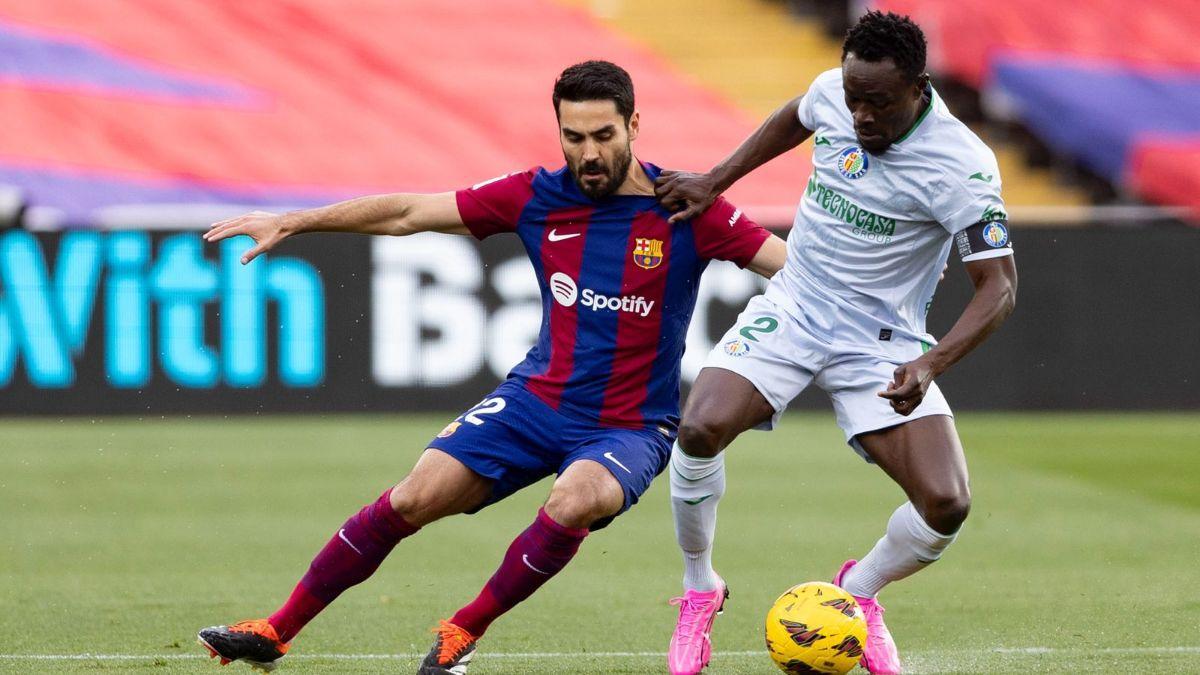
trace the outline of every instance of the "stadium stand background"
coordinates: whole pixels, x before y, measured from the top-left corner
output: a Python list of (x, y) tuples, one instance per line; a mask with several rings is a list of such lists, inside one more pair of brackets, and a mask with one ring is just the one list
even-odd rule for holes
[[(596, 57), (615, 60), (633, 73), (644, 121), (638, 155), (669, 167), (704, 169), (728, 152), (769, 112), (839, 60), (839, 33), (862, 7), (858, 3), (749, 0), (510, 0), (443, 3), (295, 0), (247, 6), (242, 2), (0, 0), (0, 101), (7, 125), (0, 149), (0, 223), (18, 227), (0, 235), (0, 412), (259, 410), (457, 409), (483, 392), (522, 354), (536, 327), (538, 304), (515, 242), (474, 245), (450, 239), (374, 241), (343, 236), (287, 242), (271, 259), (240, 270), (232, 246), (209, 251), (194, 232), (212, 220), (251, 208), (293, 208), (375, 191), (451, 189), (538, 163), (560, 164), (548, 91), (555, 75), (569, 63)], [(983, 379), (993, 383), (987, 400), (955, 400), (961, 408), (1196, 407), (1199, 361), (1179, 353), (1200, 330), (1200, 310), (1190, 290), (1200, 285), (1198, 231), (1182, 224), (1197, 203), (1200, 147), (1194, 121), (1197, 63), (1185, 45), (1199, 33), (1184, 1), (1143, 2), (1136, 13), (1118, 13), (1112, 3), (1005, 3), (1003, 12), (984, 2), (874, 2), (875, 6), (911, 13), (928, 30), (937, 87), (999, 154), (1023, 278), (1019, 310), (1000, 335), (945, 378), (948, 391)], [(730, 197), (765, 224), (786, 229), (809, 167), (808, 144), (736, 185)], [(756, 288), (745, 275), (719, 266), (707, 277), (684, 368), (693, 375), (705, 351)], [(952, 269), (930, 317), (935, 334), (944, 331), (970, 294), (961, 270)], [(799, 404), (825, 406), (816, 394)]]
[[(231, 213), (227, 205), (305, 205), (377, 190), (441, 191), (540, 163), (560, 163), (549, 93), (554, 77), (567, 65), (598, 54), (623, 64), (635, 76), (645, 129), (639, 152), (666, 165), (701, 167), (754, 129), (755, 118), (682, 76), (660, 58), (596, 23), (584, 12), (543, 0), (469, 1), (452, 4), (361, 2), (347, 4), (305, 0), (266, 3), (250, 8), (234, 0), (201, 3), (122, 0), (99, 4), (78, 0), (31, 3), (0, 1), (0, 41), (6, 57), (0, 64), (8, 131), (0, 141), (0, 182), (20, 186), (31, 209), (26, 221), (36, 229), (76, 225), (202, 225), (215, 213)], [(808, 161), (797, 155), (740, 185), (734, 196), (747, 206), (781, 199)]]
[[(803, 92), (816, 75), (839, 64), (841, 40), (851, 9), (839, 3), (817, 2), (811, 12), (798, 5), (779, 2), (732, 0), (664, 0), (642, 3), (601, 0), (565, 0), (594, 12), (607, 24), (631, 36), (665, 56), (688, 75), (699, 80), (762, 119), (784, 102)], [(1017, 209), (1078, 207), (1088, 203), (1084, 192), (1053, 180), (1048, 171), (1027, 165), (1019, 149), (1006, 142), (1003, 136), (977, 124), (977, 129), (996, 151), (1005, 184), (1006, 202)], [(812, 146), (806, 142), (802, 151), (807, 155)]]
[[(1200, 12), (1190, 0), (1156, 0), (1135, 5), (1108, 0), (1065, 0), (1051, 3), (1034, 0), (1015, 0), (999, 3), (982, 0), (881, 0), (862, 2), (794, 0), (792, 9), (820, 19), (830, 33), (843, 31), (850, 17), (868, 7), (910, 15), (924, 27), (930, 41), (930, 69), (957, 113), (976, 123), (987, 141), (1018, 148), (1026, 161), (1052, 169), (1059, 183), (1076, 185), (1093, 203), (1135, 207), (1145, 202), (1171, 207), (1161, 212), (1200, 224), (1200, 119), (1194, 112), (1200, 101), (1200, 61), (1193, 46), (1200, 37)], [(1083, 214), (1042, 210), (1035, 215), (1088, 221), (1105, 215), (1103, 210)], [(1010, 184), (1011, 166), (1002, 166), (1008, 196), (1026, 203)], [(1108, 216), (1139, 215), (1137, 209), (1108, 209)]]

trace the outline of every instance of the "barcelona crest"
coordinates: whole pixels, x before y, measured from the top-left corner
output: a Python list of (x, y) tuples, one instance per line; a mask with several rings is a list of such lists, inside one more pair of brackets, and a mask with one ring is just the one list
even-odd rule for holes
[(633, 253), (633, 257), (635, 264), (647, 270), (655, 268), (660, 265), (663, 259), (663, 254), (662, 250), (663, 242), (656, 239), (636, 238)]

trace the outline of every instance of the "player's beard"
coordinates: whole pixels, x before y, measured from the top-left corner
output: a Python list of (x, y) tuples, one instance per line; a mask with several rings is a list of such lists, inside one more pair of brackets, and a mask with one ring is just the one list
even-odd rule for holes
[[(572, 173), (579, 189), (588, 197), (593, 200), (600, 200), (615, 193), (623, 184), (627, 176), (632, 159), (631, 147), (627, 145), (624, 150), (614, 155), (612, 166), (607, 166), (601, 161), (582, 163), (572, 167)], [(607, 180), (597, 185), (585, 182), (583, 177), (585, 171), (590, 170), (594, 171), (600, 168)]]

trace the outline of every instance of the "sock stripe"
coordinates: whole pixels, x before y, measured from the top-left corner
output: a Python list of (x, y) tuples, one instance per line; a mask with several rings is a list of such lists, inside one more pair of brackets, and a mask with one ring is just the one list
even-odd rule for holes
[(690, 482), (699, 482), (705, 480), (718, 473), (724, 470), (723, 456), (719, 455), (713, 458), (711, 462), (705, 462), (706, 464), (715, 465), (709, 472), (701, 476), (693, 478), (686, 475), (680, 470), (676, 463), (676, 458), (672, 457), (670, 463), (673, 473), (681, 479)]
[(690, 478), (680, 473), (676, 467), (672, 463), (672, 470), (674, 474), (682, 480), (694, 483), (703, 481), (709, 478), (719, 472), (721, 468), (716, 469), (705, 475), (695, 478)]

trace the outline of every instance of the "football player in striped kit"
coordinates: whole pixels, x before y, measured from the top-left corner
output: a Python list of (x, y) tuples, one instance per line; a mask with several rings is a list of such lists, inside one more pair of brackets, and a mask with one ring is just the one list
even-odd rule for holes
[(203, 629), (198, 638), (214, 656), (271, 669), (285, 654), (293, 637), (344, 590), (367, 579), (400, 541), (443, 516), (475, 512), (547, 476), (558, 475), (547, 500), (529, 526), (512, 543), (498, 569), (475, 598), (438, 627), (434, 644), (419, 670), (421, 674), (465, 674), (480, 638), (494, 620), (527, 598), (569, 562), (586, 536), (632, 506), (667, 464), (677, 431), (681, 358), (702, 272), (711, 259), (729, 260), (769, 278), (783, 266), (785, 244), (720, 198), (690, 219), (671, 221), (672, 212), (657, 203), (653, 186), (661, 170), (632, 156), (639, 123), (630, 76), (615, 64), (592, 61), (567, 68), (556, 82), (553, 96), (566, 166), (554, 171), (533, 167), (455, 192), (381, 195), (279, 216), (259, 212), (217, 223), (206, 236), (209, 242), (246, 234), (256, 241), (243, 260), (248, 261), (294, 233), (322, 231), (404, 236), (423, 231), (486, 237), (513, 232), (524, 244), (541, 288), (543, 315), (538, 341), (498, 388), (451, 423), (432, 441), (408, 476), (344, 523), (320, 551), (285, 603), (270, 617)]

